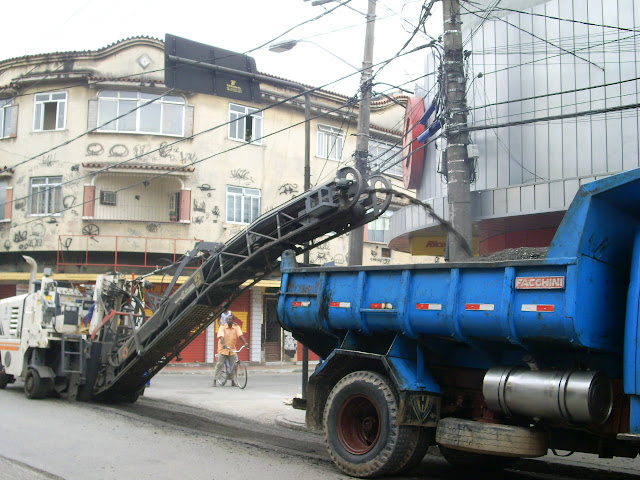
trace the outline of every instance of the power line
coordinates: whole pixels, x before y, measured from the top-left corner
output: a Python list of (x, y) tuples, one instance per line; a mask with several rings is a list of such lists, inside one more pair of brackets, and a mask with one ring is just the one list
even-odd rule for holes
[[(514, 68), (532, 64), (538, 62), (558, 57), (563, 55), (563, 53), (558, 54), (550, 55), (546, 57), (532, 60), (527, 62), (523, 62), (519, 64), (509, 66), (501, 69), (497, 69), (493, 71), (489, 72), (485, 72), (484, 75), (494, 74)], [(594, 47), (606, 45), (606, 44), (620, 42), (620, 41), (640, 36), (640, 33), (635, 35), (631, 36), (624, 39), (615, 39), (600, 43), (600, 44), (589, 45), (589, 46), (583, 48), (577, 49), (574, 51), (588, 50)], [(622, 63), (617, 61), (614, 63)], [(636, 61), (631, 63), (637, 63)]]
[[(636, 77), (636, 78), (624, 80), (597, 85), (567, 90), (551, 93), (538, 95), (516, 99), (501, 101), (473, 107), (467, 107), (467, 110), (475, 110), (493, 106), (503, 105), (511, 103), (528, 101), (550, 97), (552, 96), (569, 94), (589, 90), (613, 86), (635, 81), (640, 81), (640, 77)], [(569, 105), (561, 105), (564, 106), (571, 106), (576, 104), (571, 104)], [(590, 101), (600, 101), (598, 99)], [(612, 99), (616, 97), (608, 97)]]
[(640, 108), (640, 103), (629, 104), (617, 106), (572, 113), (522, 120), (490, 125), (486, 125), (466, 127), (458, 130), (460, 132), (468, 132), (507, 127), (542, 122), (558, 120), (603, 114), (614, 112)]
[[(559, 21), (585, 25), (588, 26), (607, 28), (623, 31), (632, 32), (639, 32), (640, 30), (611, 25), (590, 22), (564, 18), (549, 15), (530, 12), (502, 7), (494, 9), (498, 10), (516, 13), (526, 15), (551, 19)], [(479, 12), (474, 12), (467, 10), (467, 14), (476, 14)], [(479, 5), (478, 3), (469, 1), (471, 4)]]
[[(499, 16), (497, 19), (510, 26), (529, 35), (562, 51), (588, 63), (600, 69), (604, 72), (604, 68), (591, 61), (580, 56), (560, 46), (555, 44), (548, 40), (543, 38), (504, 19)], [(462, 8), (468, 11), (468, 9), (461, 3)]]

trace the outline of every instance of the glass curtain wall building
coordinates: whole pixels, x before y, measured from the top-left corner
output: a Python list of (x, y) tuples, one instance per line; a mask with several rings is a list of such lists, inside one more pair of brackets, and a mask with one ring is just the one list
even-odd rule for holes
[[(473, 127), (497, 126), (470, 132), (470, 143), (477, 145), (478, 156), (475, 162), (475, 180), (471, 187), (474, 231), (479, 241), (481, 254), (512, 247), (548, 245), (558, 224), (580, 185), (600, 177), (639, 167), (638, 78), (640, 74), (639, 50), (640, 0), (554, 0), (545, 1), (463, 2), (461, 8), (467, 85), (468, 126)], [(437, 213), (448, 219), (446, 180), (443, 175), (442, 140), (437, 140), (425, 147), (425, 163), (417, 196), (434, 206)], [(442, 235), (440, 227), (418, 207), (408, 207), (395, 214), (391, 221), (391, 246), (417, 238)], [(437, 54), (426, 59), (424, 84), (416, 92), (427, 108), (434, 101), (439, 79)]]

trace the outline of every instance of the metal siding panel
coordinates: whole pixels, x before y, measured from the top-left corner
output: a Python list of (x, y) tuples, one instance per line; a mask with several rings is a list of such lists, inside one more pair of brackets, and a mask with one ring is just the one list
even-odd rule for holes
[(580, 179), (579, 180), (579, 185), (582, 186), (596, 180), (596, 178), (594, 177), (585, 177)]
[(540, 179), (541, 178), (547, 180), (549, 179), (549, 126), (547, 122), (535, 124), (536, 136), (535, 134), (536, 147), (535, 152), (536, 172)]
[(535, 209), (534, 192), (534, 185), (529, 185), (527, 186), (523, 186), (520, 191), (521, 205), (520, 210), (524, 213), (533, 213)]
[(591, 145), (592, 149), (592, 166), (593, 173), (605, 173), (608, 171), (607, 166), (607, 146), (606, 123), (603, 117), (593, 117), (591, 120), (591, 137), (592, 141)]
[(494, 216), (494, 190), (486, 190), (488, 191), (483, 191), (479, 193), (479, 200), (481, 207), (481, 216), (485, 217)]
[(513, 187), (506, 189), (507, 193), (507, 209), (508, 213), (513, 214), (519, 213), (521, 211), (520, 200), (521, 191), (520, 193), (520, 187)]
[(612, 114), (619, 118), (607, 118), (606, 123), (607, 149), (606, 157), (608, 166), (607, 170), (610, 172), (617, 172), (622, 170), (622, 151), (621, 144), (622, 142), (620, 113), (614, 114)]
[(544, 210), (548, 210), (550, 207), (550, 197), (549, 184), (544, 183), (542, 184), (538, 184), (534, 186), (534, 190), (535, 210), (539, 211)]
[(562, 133), (562, 148), (563, 174), (564, 178), (577, 176), (577, 124), (575, 120), (564, 121)]
[(579, 188), (579, 180), (575, 179), (565, 181), (565, 205), (568, 206), (571, 202), (575, 196)]
[[(579, 176), (593, 173), (592, 160), (592, 148), (591, 121), (590, 117), (585, 117), (577, 123), (577, 162), (576, 169)], [(586, 62), (576, 62), (576, 88), (585, 88), (590, 86), (591, 82), (590, 76), (593, 66)], [(588, 22), (588, 0), (574, 0), (574, 17), (579, 21)], [(575, 97), (577, 102), (576, 111), (585, 111), (591, 109), (591, 94), (589, 89), (581, 92), (577, 92)], [(574, 23), (574, 33), (579, 39), (580, 44), (583, 45), (589, 41), (589, 26), (577, 23)], [(589, 49), (581, 51), (581, 56), (589, 60)]]
[(565, 205), (564, 181), (557, 181), (549, 183), (550, 199), (550, 207), (553, 209), (564, 209)]
[(523, 170), (521, 165), (522, 139), (522, 126), (515, 126), (513, 127), (509, 127), (509, 151), (505, 153), (507, 160), (509, 163), (509, 185), (517, 185), (523, 183)]
[(577, 175), (580, 176), (586, 175), (593, 173), (591, 164), (592, 162), (591, 157), (592, 151), (591, 142), (592, 144), (591, 136), (591, 122), (589, 121), (584, 123), (578, 123), (577, 140)]
[(549, 123), (549, 160), (550, 170), (549, 177), (551, 180), (564, 178), (562, 176), (563, 172), (562, 165), (562, 144), (563, 146), (562, 137), (562, 131), (560, 123)]
[(494, 215), (503, 215), (507, 213), (507, 196), (506, 189), (498, 189), (494, 191)]
[(523, 167), (523, 183), (532, 182), (537, 181), (535, 161), (536, 150), (535, 131), (535, 125), (527, 125), (522, 127), (522, 155), (521, 155)]
[[(623, 169), (628, 170), (638, 167), (638, 144), (637, 131), (638, 127), (637, 110), (633, 113), (629, 112), (623, 115), (622, 124), (622, 151)], [(620, 61), (621, 75), (622, 79), (626, 79), (637, 78), (637, 40), (634, 35), (633, 42), (628, 45), (632, 48), (625, 48), (620, 51)], [(634, 0), (618, 0), (618, 25), (624, 28), (634, 28), (634, 19), (632, 13), (634, 10)], [(636, 82), (628, 82), (621, 85), (622, 104), (627, 104), (637, 102), (637, 87)], [(624, 32), (619, 31), (618, 36), (623, 38), (629, 36)]]

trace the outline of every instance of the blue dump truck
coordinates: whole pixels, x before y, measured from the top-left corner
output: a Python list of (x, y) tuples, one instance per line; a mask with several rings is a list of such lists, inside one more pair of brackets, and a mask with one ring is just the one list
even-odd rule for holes
[(463, 467), (504, 468), (516, 458), (543, 456), (550, 451), (589, 452), (604, 457), (635, 457), (640, 450), (640, 168), (590, 183), (580, 188), (543, 259), (374, 267), (337, 267), (297, 268), (292, 252), (283, 254), (281, 269), (283, 273), (278, 309), (281, 325), (323, 359), (309, 381), (306, 397), (306, 424), (311, 429), (324, 431), (327, 448), (335, 464), (349, 476), (368, 477), (396, 474), (417, 465), (430, 445), (438, 445), (447, 461)]

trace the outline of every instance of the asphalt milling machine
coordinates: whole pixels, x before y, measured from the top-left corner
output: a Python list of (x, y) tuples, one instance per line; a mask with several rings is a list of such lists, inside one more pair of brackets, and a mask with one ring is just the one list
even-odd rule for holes
[[(136, 278), (117, 272), (98, 276), (91, 298), (83, 290), (67, 282), (56, 281), (46, 272), (41, 281), (36, 281), (36, 263), (29, 257), (24, 257), (31, 266), (31, 279), (28, 293), (0, 301), (0, 390), (20, 377), (24, 382), (24, 391), (28, 398), (40, 398), (56, 393), (71, 399), (107, 401), (136, 401), (148, 381), (204, 330), (245, 290), (278, 269), (280, 255), (287, 249), (302, 253), (375, 219), (385, 211), (391, 202), (390, 184), (384, 177), (375, 176), (366, 181), (355, 169), (347, 167), (338, 171), (335, 179), (303, 194), (260, 217), (224, 245), (201, 241), (175, 264)], [(157, 309), (147, 319), (144, 292), (149, 274), (173, 272), (173, 277)], [(174, 291), (178, 278), (194, 265), (198, 266), (185, 282)]]

